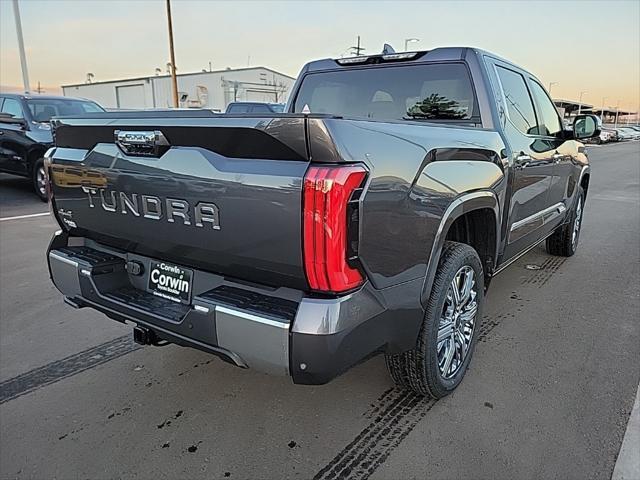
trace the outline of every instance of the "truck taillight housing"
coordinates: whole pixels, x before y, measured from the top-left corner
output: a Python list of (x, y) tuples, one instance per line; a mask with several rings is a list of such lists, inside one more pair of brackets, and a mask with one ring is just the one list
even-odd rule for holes
[(360, 271), (349, 264), (348, 259), (353, 253), (352, 248), (354, 234), (357, 242), (357, 233), (349, 230), (357, 227), (352, 220), (357, 219), (358, 211), (353, 209), (354, 198), (364, 182), (367, 172), (362, 166), (355, 165), (341, 166), (321, 166), (313, 165), (308, 170), (304, 178), (303, 197), (303, 247), (305, 271), (310, 288), (318, 292), (339, 293), (354, 289), (363, 283), (364, 279)]

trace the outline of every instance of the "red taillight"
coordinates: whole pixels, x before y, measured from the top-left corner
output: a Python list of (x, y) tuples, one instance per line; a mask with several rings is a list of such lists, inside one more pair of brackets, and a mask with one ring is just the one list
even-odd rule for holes
[(350, 266), (347, 261), (348, 233), (348, 204), (355, 190), (361, 186), (366, 175), (366, 170), (360, 166), (311, 166), (304, 179), (303, 210), (304, 265), (309, 285), (313, 290), (336, 293), (350, 290), (362, 284), (363, 277), (359, 270)]

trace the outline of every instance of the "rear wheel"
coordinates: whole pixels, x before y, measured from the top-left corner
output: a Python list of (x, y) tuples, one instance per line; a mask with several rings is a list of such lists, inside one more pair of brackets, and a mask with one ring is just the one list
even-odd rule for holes
[(475, 250), (467, 244), (446, 241), (436, 274), (416, 347), (404, 353), (386, 356), (387, 366), (393, 379), (398, 386), (411, 389), (419, 394), (439, 398), (448, 395), (460, 384), (471, 359), (478, 334), (484, 295), (484, 282), (481, 262)]
[(46, 176), (43, 159), (38, 159), (34, 164), (32, 171), (32, 181), (34, 189), (36, 194), (43, 202), (47, 202), (46, 180)]
[(552, 255), (569, 257), (575, 254), (578, 244), (581, 228), (584, 208), (585, 194), (583, 189), (579, 186), (575, 205), (572, 214), (570, 223), (560, 226), (546, 241), (546, 248), (548, 253)]

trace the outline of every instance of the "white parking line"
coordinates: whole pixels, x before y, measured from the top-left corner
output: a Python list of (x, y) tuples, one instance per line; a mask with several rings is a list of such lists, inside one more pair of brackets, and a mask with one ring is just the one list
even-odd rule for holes
[(633, 408), (632, 409), (623, 441), (614, 469), (612, 480), (634, 480), (640, 478), (640, 385), (637, 392)]
[(24, 215), (8, 217), (4, 217), (0, 218), (0, 222), (5, 221), (16, 220), (30, 218), (45, 216), (47, 216), (51, 214), (48, 212), (42, 212), (44, 213), (39, 213)]

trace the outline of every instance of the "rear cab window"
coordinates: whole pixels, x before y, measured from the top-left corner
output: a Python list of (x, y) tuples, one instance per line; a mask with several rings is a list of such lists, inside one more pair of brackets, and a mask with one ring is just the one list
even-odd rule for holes
[(480, 123), (480, 116), (475, 93), (469, 71), (464, 63), (427, 63), (414, 65), (380, 66), (358, 68), (350, 67), (345, 69), (313, 73), (308, 73), (303, 79), (294, 102), (294, 113), (310, 113), (328, 114), (359, 119), (437, 121), (460, 123)]
[(227, 113), (248, 113), (249, 109), (249, 106), (247, 105), (236, 104), (230, 106)]
[(252, 113), (272, 113), (272, 110), (266, 105), (254, 105), (252, 108)]

